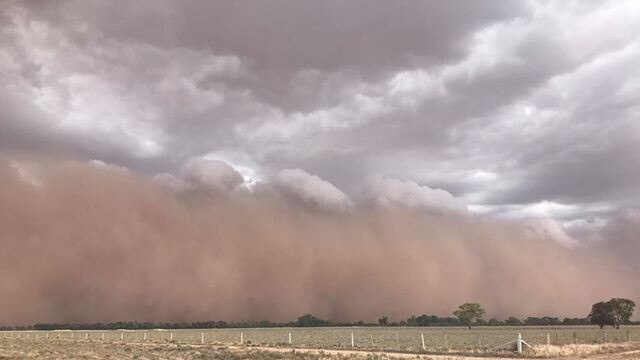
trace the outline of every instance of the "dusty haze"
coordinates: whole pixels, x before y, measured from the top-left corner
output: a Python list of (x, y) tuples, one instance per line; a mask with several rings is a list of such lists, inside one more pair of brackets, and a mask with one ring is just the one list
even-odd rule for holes
[[(640, 273), (632, 257), (619, 255), (635, 251), (636, 242), (630, 240), (617, 247), (605, 241), (586, 246), (568, 246), (529, 230), (523, 223), (493, 220), (468, 214), (427, 212), (414, 208), (352, 204), (348, 211), (333, 212), (300, 203), (271, 190), (236, 191), (208, 196), (172, 191), (145, 177), (123, 169), (101, 163), (10, 154), (0, 157), (0, 273), (0, 325), (46, 322), (234, 320), (252, 319), (289, 320), (308, 312), (333, 320), (374, 320), (383, 315), (400, 320), (411, 314), (431, 313), (447, 315), (462, 301), (481, 301), (490, 316), (585, 316), (593, 302), (614, 296), (637, 298), (640, 294), (634, 283)], [(624, 230), (609, 230), (612, 236), (624, 238)]]

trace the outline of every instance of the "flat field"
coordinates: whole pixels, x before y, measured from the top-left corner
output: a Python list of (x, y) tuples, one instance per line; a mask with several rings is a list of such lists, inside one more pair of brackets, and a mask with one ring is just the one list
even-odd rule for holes
[[(125, 359), (148, 360), (179, 359), (183, 360), (208, 359), (245, 360), (253, 359), (268, 360), (282, 359), (287, 360), (318, 360), (322, 359), (335, 360), (370, 360), (413, 359), (446, 360), (516, 360), (523, 358), (514, 354), (495, 354), (483, 353), (476, 356), (471, 355), (441, 354), (423, 354), (358, 350), (317, 349), (278, 347), (264, 347), (253, 345), (235, 345), (193, 344), (169, 342), (121, 342), (117, 341), (49, 339), (45, 340), (26, 338), (0, 338), (0, 359), (6, 360), (13, 359)], [(607, 360), (640, 359), (640, 343), (626, 342), (624, 343), (608, 344), (552, 345), (544, 345), (534, 346), (534, 351), (527, 352), (524, 356), (529, 357), (563, 360), (588, 359), (597, 360)]]
[(640, 326), (630, 326), (617, 329), (608, 328), (604, 331), (592, 326), (564, 327), (479, 327), (470, 329), (455, 327), (376, 327), (280, 328), (222, 329), (155, 330), (63, 331), (32, 331), (0, 332), (0, 339), (19, 339), (27, 341), (94, 341), (133, 343), (171, 343), (180, 344), (253, 345), (283, 347), (336, 349), (360, 349), (380, 351), (429, 352), (497, 353), (510, 351), (519, 332), (531, 346), (547, 344), (547, 340), (552, 345), (640, 342)]

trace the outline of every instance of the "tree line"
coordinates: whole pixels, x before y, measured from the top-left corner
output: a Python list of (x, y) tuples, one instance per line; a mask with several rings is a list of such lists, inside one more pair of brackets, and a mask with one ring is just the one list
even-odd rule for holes
[(640, 326), (640, 322), (634, 322), (630, 320), (635, 308), (635, 302), (622, 298), (614, 298), (608, 301), (594, 304), (588, 316), (584, 318), (570, 318), (566, 317), (561, 320), (557, 317), (527, 317), (523, 319), (512, 316), (502, 320), (494, 318), (483, 320), (485, 309), (479, 303), (466, 303), (459, 306), (453, 313), (454, 317), (440, 317), (436, 315), (413, 315), (403, 321), (391, 321), (385, 316), (381, 317), (375, 322), (358, 321), (354, 322), (338, 322), (322, 319), (310, 314), (305, 314), (290, 322), (272, 322), (267, 320), (257, 321), (241, 321), (237, 322), (215, 321), (181, 322), (177, 323), (161, 322), (121, 322), (76, 324), (72, 323), (39, 323), (28, 326), (20, 326), (0, 327), (0, 330), (59, 330), (63, 329), (78, 330), (116, 330), (120, 329), (139, 330), (160, 328), (167, 329), (241, 328), (311, 327), (341, 327), (364, 326), (419, 326), (423, 327), (434, 326), (489, 326), (542, 326), (585, 325), (594, 324), (601, 327), (610, 326), (618, 328), (623, 324)]

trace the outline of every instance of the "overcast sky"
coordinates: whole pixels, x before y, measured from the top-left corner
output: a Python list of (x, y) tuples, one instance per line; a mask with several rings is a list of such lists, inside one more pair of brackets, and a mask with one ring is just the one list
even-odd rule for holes
[(247, 184), (270, 181), (279, 184), (296, 184), (291, 191), (317, 186), (343, 209), (372, 188), (403, 199), (429, 190), (427, 202), (465, 208), (476, 215), (556, 219), (568, 232), (603, 224), (614, 215), (640, 207), (640, 1), (297, 1), (61, 1), (33, 2), (0, 0), (0, 151), (58, 152), (118, 165), (149, 176), (184, 174), (186, 164), (197, 164), (198, 159), (221, 160), (240, 173)]

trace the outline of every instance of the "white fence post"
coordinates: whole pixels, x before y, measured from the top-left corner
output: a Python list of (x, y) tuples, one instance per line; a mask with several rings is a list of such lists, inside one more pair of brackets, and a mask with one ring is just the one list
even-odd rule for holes
[(201, 335), (201, 343), (204, 344), (204, 332), (202, 332)]
[(143, 335), (143, 341), (146, 341), (147, 339), (147, 332), (144, 332)]
[(102, 332), (101, 335), (101, 340), (104, 341), (104, 332)]
[(124, 342), (124, 331), (122, 331), (121, 334), (121, 341)]
[(244, 342), (243, 334), (241, 331), (240, 336), (240, 343), (243, 344)]
[(173, 332), (171, 332), (170, 335), (170, 341), (173, 341)]
[(354, 336), (353, 332), (351, 332), (351, 346), (352, 348), (355, 347)]
[(518, 333), (517, 336), (516, 344), (517, 346), (517, 352), (520, 354), (522, 354), (522, 338), (521, 333)]
[(292, 344), (292, 336), (290, 331), (288, 334), (288, 340), (289, 344)]
[(422, 348), (425, 352), (426, 351), (426, 347), (425, 342), (424, 335), (425, 334), (421, 333)]
[(85, 339), (88, 339), (88, 332), (86, 332), (85, 335)]

